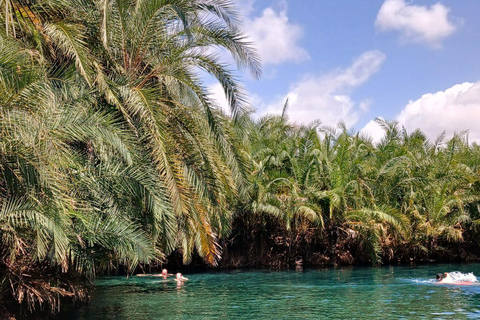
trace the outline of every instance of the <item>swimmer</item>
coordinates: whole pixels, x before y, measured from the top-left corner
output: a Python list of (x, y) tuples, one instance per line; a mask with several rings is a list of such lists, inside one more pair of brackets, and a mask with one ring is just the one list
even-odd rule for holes
[(181, 282), (190, 280), (188, 278), (184, 277), (181, 273), (177, 273), (175, 278), (174, 281)]
[(454, 281), (450, 275), (450, 274), (446, 272), (444, 273), (437, 273), (436, 277), (438, 285), (439, 284), (453, 284), (454, 282)]
[(476, 277), (471, 273), (466, 274), (458, 272), (454, 272), (439, 273), (436, 276), (437, 282), (435, 283), (440, 284), (444, 284), (465, 285), (477, 285), (478, 281)]
[(154, 276), (158, 277), (162, 277), (163, 279), (167, 279), (168, 276), (173, 276), (173, 274), (169, 274), (167, 270), (168, 269), (162, 269), (161, 273), (159, 274), (155, 274)]
[(168, 274), (168, 273), (167, 269), (162, 269), (161, 275), (163, 278), (167, 278)]

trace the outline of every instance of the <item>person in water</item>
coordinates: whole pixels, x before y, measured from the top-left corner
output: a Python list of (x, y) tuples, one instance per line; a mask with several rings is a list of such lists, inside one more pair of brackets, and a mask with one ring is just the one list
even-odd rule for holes
[(181, 273), (177, 273), (175, 278), (174, 281), (181, 282), (190, 280), (188, 278), (184, 277)]
[(167, 279), (168, 276), (173, 276), (173, 274), (169, 274), (167, 269), (162, 269), (161, 273), (158, 275), (157, 276), (164, 278), (162, 279)]
[(437, 281), (437, 283), (442, 284), (453, 284), (454, 282), (453, 278), (452, 278), (448, 272), (444, 272), (446, 273), (437, 273), (436, 277)]
[(456, 271), (452, 272), (440, 273), (436, 276), (437, 280), (436, 284), (444, 284), (465, 285), (476, 285), (479, 283), (477, 279), (473, 273), (463, 273)]

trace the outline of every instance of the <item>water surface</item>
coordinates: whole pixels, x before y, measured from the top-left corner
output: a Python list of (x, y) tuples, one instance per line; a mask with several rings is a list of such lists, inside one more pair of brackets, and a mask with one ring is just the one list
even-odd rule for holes
[(178, 286), (173, 280), (165, 281), (161, 278), (145, 277), (103, 277), (96, 282), (96, 288), (90, 304), (65, 317), (69, 319), (129, 320), (138, 319), (347, 319), (373, 319), (377, 318), (408, 319), (459, 319), (480, 318), (480, 285), (465, 286), (435, 285), (433, 279), (437, 272), (453, 271), (472, 272), (476, 275), (480, 276), (480, 264), (467, 264), (463, 265), (442, 265), (411, 267), (351, 268), (307, 270), (302, 272), (290, 271), (237, 271), (185, 274), (190, 280), (182, 286)]

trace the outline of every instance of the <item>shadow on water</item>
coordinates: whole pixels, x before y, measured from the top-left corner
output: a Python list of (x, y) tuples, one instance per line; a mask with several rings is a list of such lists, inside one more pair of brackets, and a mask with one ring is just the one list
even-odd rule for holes
[(288, 271), (242, 270), (189, 274), (189, 281), (180, 286), (171, 279), (166, 281), (151, 277), (133, 277), (129, 279), (117, 277), (107, 277), (99, 279), (91, 303), (71, 313), (63, 315), (60, 319), (99, 319), (103, 320), (148, 319), (309, 319), (329, 318), (334, 319), (364, 319), (392, 317), (396, 319), (421, 318), (455, 319), (464, 318), (480, 318), (480, 285), (464, 286), (454, 286), (438, 285), (432, 280), (437, 272), (451, 271), (472, 272), (480, 276), (480, 264), (468, 264), (466, 265), (445, 265), (410, 267), (346, 268)]

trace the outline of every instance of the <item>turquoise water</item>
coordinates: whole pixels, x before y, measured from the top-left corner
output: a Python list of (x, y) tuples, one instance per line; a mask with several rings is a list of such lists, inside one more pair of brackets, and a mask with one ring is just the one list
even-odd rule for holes
[(476, 276), (480, 276), (480, 264), (467, 264), (463, 265), (443, 265), (410, 267), (344, 268), (296, 271), (234, 271), (185, 274), (190, 280), (180, 287), (172, 280), (166, 281), (152, 277), (107, 277), (99, 279), (96, 283), (96, 289), (90, 304), (79, 309), (73, 314), (65, 315), (69, 319), (99, 319), (103, 320), (158, 319), (355, 319), (459, 319), (480, 318), (480, 285), (463, 286), (443, 285), (435, 285), (433, 279), (436, 273), (450, 271), (473, 272)]

